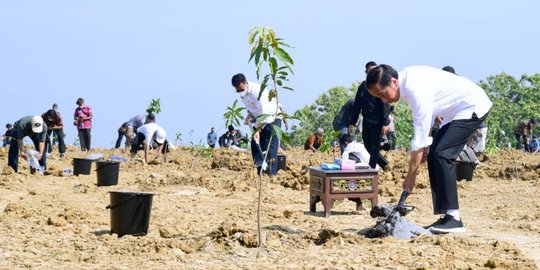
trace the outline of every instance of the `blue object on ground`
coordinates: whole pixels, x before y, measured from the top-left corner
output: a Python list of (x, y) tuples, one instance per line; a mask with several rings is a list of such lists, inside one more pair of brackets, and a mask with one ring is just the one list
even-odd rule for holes
[(326, 170), (339, 170), (342, 168), (338, 165), (333, 163), (324, 163), (320, 165), (321, 169)]

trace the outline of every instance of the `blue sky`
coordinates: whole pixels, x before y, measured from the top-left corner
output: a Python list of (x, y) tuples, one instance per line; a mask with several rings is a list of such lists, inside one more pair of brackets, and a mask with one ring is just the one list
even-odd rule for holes
[(65, 119), (66, 143), (73, 143), (76, 130), (71, 121), (76, 99), (82, 96), (94, 111), (93, 146), (110, 148), (116, 138), (118, 126), (132, 116), (143, 113), (152, 99), (161, 98), (162, 111), (156, 119), (168, 132), (171, 142), (175, 133), (181, 132), (184, 143), (202, 141), (212, 125), (222, 133), (224, 129), (223, 114), (227, 105), (231, 105), (238, 96), (230, 85), (230, 77), (241, 71), (251, 80), (256, 80), (253, 65), (247, 63), (250, 48), (246, 37), (252, 26), (268, 26), (295, 48), (289, 51), (295, 62), (295, 74), (289, 83), (296, 91), (282, 93), (281, 100), (290, 113), (314, 101), (317, 96), (334, 86), (347, 86), (364, 78), (363, 65), (371, 60), (392, 65), (397, 69), (420, 64), (438, 67), (453, 65), (459, 74), (477, 82), (492, 74), (506, 72), (514, 76), (538, 73), (540, 38), (538, 34), (540, 1), (528, 1), (293, 1), (65, 1), (3, 1), (0, 5), (0, 92), (3, 98), (0, 113), (1, 127), (24, 116), (43, 113), (56, 101)]

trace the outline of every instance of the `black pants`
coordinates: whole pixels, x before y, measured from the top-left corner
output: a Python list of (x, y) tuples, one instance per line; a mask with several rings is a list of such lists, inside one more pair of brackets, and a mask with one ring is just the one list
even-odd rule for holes
[(52, 145), (50, 137), (52, 133), (53, 134), (56, 135), (57, 139), (58, 139), (59, 153), (65, 153), (66, 147), (65, 149), (64, 133), (62, 128), (60, 129), (54, 130), (48, 129), (47, 134), (46, 142), (47, 152), (50, 153), (52, 152)]
[(91, 128), (87, 128), (89, 129), (80, 129), (78, 130), (79, 140), (82, 152), (83, 151), (89, 151), (91, 148)]
[(378, 124), (363, 124), (362, 131), (362, 137), (365, 147), (367, 151), (370, 155), (369, 165), (371, 168), (375, 168), (377, 164), (384, 169), (388, 162), (380, 155), (381, 139), (381, 133), (382, 125)]
[(437, 133), (430, 148), (428, 159), (428, 169), (431, 187), (434, 211), (434, 214), (445, 214), (447, 209), (459, 209), (458, 198), (456, 183), (456, 168), (455, 161), (461, 151), (473, 133), (477, 130), (487, 117), (488, 113), (479, 119), (473, 112), (472, 118), (463, 120), (455, 120), (441, 127)]
[(123, 137), (127, 135), (125, 134), (127, 133), (118, 131), (118, 135), (115, 145), (115, 149), (120, 148)]
[(525, 150), (525, 151), (529, 152), (530, 151), (529, 146), (528, 139), (526, 135), (518, 133), (519, 132), (514, 132), (515, 137), (517, 142), (516, 147), (516, 149), (520, 150), (524, 148)]
[(259, 140), (260, 144), (257, 144), (252, 138), (251, 145), (252, 157), (259, 173), (264, 160), (264, 152), (268, 149), (269, 151), (267, 155), (266, 161), (268, 165), (267, 171), (269, 175), (276, 175), (278, 166), (278, 156), (279, 140), (278, 136), (274, 133), (274, 126), (281, 128), (281, 119), (277, 119), (272, 123), (267, 124), (260, 130), (260, 134)]

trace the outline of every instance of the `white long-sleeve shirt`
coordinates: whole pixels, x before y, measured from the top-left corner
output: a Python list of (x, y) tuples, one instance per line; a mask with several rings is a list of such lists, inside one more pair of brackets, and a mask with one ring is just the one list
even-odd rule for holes
[(463, 77), (441, 70), (432, 67), (424, 66), (412, 66), (405, 69), (398, 75), (400, 99), (402, 99), (410, 106), (413, 116), (414, 136), (411, 142), (411, 150), (415, 151), (421, 148), (431, 145), (433, 139), (429, 135), (432, 125), (436, 116), (441, 116), (443, 119), (441, 127), (454, 120), (471, 119), (474, 112), (480, 118), (490, 111), (492, 103), (483, 89), (473, 82)]
[(268, 114), (269, 116), (260, 123), (256, 123), (257, 126), (268, 123), (272, 123), (275, 119), (274, 114), (281, 112), (278, 106), (276, 98), (268, 99), (268, 95), (269, 91), (265, 89), (262, 94), (260, 100), (257, 100), (260, 90), (260, 85), (254, 82), (248, 81), (248, 88), (245, 95), (244, 94), (241, 98), (245, 106), (247, 111), (251, 113), (254, 117), (258, 117), (259, 115)]
[(363, 144), (355, 141), (353, 141), (346, 146), (342, 155), (342, 160), (348, 160), (349, 158), (349, 154), (353, 154), (360, 159), (361, 162), (356, 164), (364, 165), (369, 166), (369, 163), (370, 155), (366, 149)]

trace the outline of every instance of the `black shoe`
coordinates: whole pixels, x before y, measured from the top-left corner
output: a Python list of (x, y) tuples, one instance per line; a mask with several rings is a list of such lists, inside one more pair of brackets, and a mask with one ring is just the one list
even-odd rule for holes
[(464, 228), (462, 220), (457, 220), (452, 216), (447, 214), (442, 217), (437, 221), (431, 225), (426, 228), (429, 230), (433, 233), (465, 233), (466, 231), (465, 226)]

